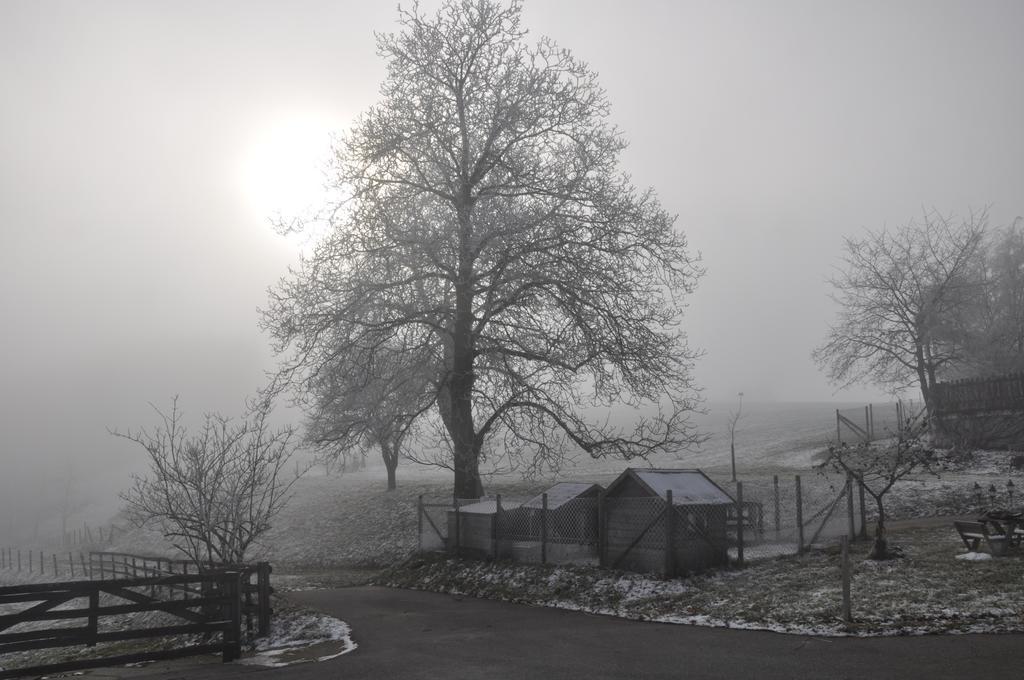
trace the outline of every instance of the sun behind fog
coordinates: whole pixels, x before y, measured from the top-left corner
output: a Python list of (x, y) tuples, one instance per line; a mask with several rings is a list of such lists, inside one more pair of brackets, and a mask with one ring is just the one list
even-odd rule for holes
[(240, 176), (241, 185), (247, 204), (261, 218), (282, 218), (286, 220), (310, 215), (322, 207), (327, 196), (324, 186), (326, 165), (331, 154), (331, 133), (341, 129), (324, 116), (290, 116), (256, 129), (243, 155)]

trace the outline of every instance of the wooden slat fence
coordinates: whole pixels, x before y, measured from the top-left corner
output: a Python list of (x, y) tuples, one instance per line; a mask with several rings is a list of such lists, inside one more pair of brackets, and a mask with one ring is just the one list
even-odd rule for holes
[(942, 415), (964, 413), (973, 413), (999, 411), (1024, 411), (1024, 372), (997, 377), (968, 379), (936, 384), (933, 390), (933, 397), (936, 413)]
[[(152, 578), (93, 580), (19, 585), (0, 587), (0, 603), (7, 610), (19, 604), (27, 605), (23, 610), (0, 615), (0, 655), (30, 650), (79, 646), (93, 646), (106, 642), (185, 635), (221, 636), (219, 642), (202, 642), (172, 649), (84, 659), (38, 666), (0, 669), (0, 678), (59, 673), (66, 671), (219, 652), (225, 662), (239, 658), (241, 650), (242, 576), (241, 571), (217, 571), (200, 574), (164, 576)], [(140, 612), (163, 612), (184, 621), (175, 625), (105, 630), (101, 624), (106, 618)], [(37, 622), (54, 622), (45, 627), (34, 627)], [(85, 622), (79, 625), (66, 625), (72, 621)]]

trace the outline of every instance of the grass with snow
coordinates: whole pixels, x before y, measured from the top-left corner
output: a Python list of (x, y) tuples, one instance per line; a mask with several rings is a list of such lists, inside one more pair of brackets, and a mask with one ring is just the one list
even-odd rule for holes
[(818, 550), (802, 556), (790, 556), (760, 561), (739, 570), (726, 570), (680, 579), (661, 580), (653, 577), (587, 567), (525, 565), (503, 562), (470, 562), (439, 556), (422, 556), (387, 571), (377, 580), (381, 584), (571, 609), (649, 621), (758, 629), (811, 635), (897, 635), (951, 632), (1024, 632), (1024, 556), (1016, 556), (984, 561), (964, 561), (956, 558), (964, 549), (950, 528), (938, 527), (893, 533), (892, 540), (904, 548), (905, 558), (886, 562), (872, 562), (861, 557), (868, 552), (868, 544), (855, 544), (852, 583), (854, 623), (848, 626), (840, 620), (841, 589), (839, 557), (836, 550)]

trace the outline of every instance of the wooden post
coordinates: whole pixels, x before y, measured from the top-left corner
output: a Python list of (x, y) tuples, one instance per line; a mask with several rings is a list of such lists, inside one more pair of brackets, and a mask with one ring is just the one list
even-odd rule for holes
[(798, 554), (804, 553), (804, 530), (803, 521), (802, 498), (801, 480), (800, 475), (795, 475), (795, 482), (796, 514), (796, 520), (798, 532)]
[(856, 536), (853, 492), (852, 476), (848, 473), (846, 480), (847, 506), (847, 513), (848, 535), (850, 541), (855, 540)]
[(664, 566), (664, 577), (668, 578), (674, 575), (674, 555), (675, 549), (674, 532), (674, 506), (672, 489), (666, 490), (665, 513), (665, 543)]
[(848, 623), (852, 622), (851, 606), (850, 583), (849, 542), (846, 536), (842, 536), (840, 540), (841, 548), (841, 567), (842, 589), (842, 617), (844, 622)]
[(59, 573), (57, 565), (57, 559), (56, 554), (51, 554), (54, 574), (55, 578), (59, 576)]
[(863, 483), (858, 480), (861, 528), (860, 526), (860, 539), (864, 540), (868, 540), (867, 521), (867, 515), (865, 505), (865, 489)]
[(258, 632), (260, 636), (268, 635), (270, 631), (272, 609), (270, 597), (271, 593), (270, 576), (272, 569), (271, 565), (267, 562), (258, 562), (257, 567), (258, 608)]
[(780, 505), (779, 482), (778, 475), (773, 475), (774, 505), (774, 520), (776, 540), (778, 540), (781, 528), (780, 515)]
[(548, 496), (546, 492), (542, 494), (542, 501), (541, 532), (541, 563), (546, 565), (547, 557), (547, 525), (548, 503)]
[(226, 618), (227, 622), (224, 632), (222, 662), (230, 662), (240, 657), (241, 641), (241, 573), (236, 571), (223, 573), (223, 591), (228, 601)]
[(22, 566), (21, 551), (19, 548), (17, 552), (17, 556), (18, 572), (22, 571)]
[(44, 554), (42, 550), (40, 550), (40, 556), (39, 560), (40, 572), (41, 575), (44, 575), (45, 571), (44, 566), (45, 559), (44, 561)]
[(417, 537), (418, 551), (422, 553), (423, 515), (423, 494), (419, 494), (417, 502)]
[(743, 491), (742, 482), (737, 482), (736, 487), (736, 492), (737, 496), (736, 501), (737, 527), (737, 566), (744, 567), (744, 524), (743, 501)]
[(88, 579), (92, 580), (93, 576), (91, 564), (87, 570), (84, 554), (80, 552), (79, 554), (80, 558), (80, 563), (82, 568), (83, 576), (87, 577)]
[(870, 438), (874, 439), (875, 435), (873, 413), (873, 404), (868, 404), (869, 412)]
[(88, 628), (87, 632), (89, 639), (86, 646), (93, 647), (96, 643), (96, 637), (98, 630), (99, 589), (95, 587), (90, 591), (89, 598)]
[(598, 526), (597, 547), (599, 567), (604, 567), (606, 563), (605, 555), (606, 549), (606, 520), (605, 497), (604, 489), (598, 493), (597, 510), (597, 520)]
[(29, 558), (29, 574), (33, 573), (34, 559), (32, 550), (28, 550)]
[(74, 566), (73, 555), (70, 551), (68, 554), (69, 559), (68, 562), (70, 575), (73, 579), (75, 574), (74, 570)]
[(865, 438), (866, 442), (871, 442), (870, 423), (870, 410), (868, 406), (864, 406), (865, 420)]
[(492, 522), (492, 558), (497, 559), (499, 555), (500, 527), (500, 516), (502, 511), (501, 494), (496, 494), (496, 507)]
[(457, 498), (454, 500), (455, 506), (455, 535), (454, 546), (456, 555), (460, 554), (461, 540), (461, 523), (459, 502)]

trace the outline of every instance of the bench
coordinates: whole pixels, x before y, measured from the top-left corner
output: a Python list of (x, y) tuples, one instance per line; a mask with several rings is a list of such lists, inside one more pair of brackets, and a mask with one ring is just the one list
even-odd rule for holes
[(1007, 547), (1007, 536), (1003, 534), (991, 533), (986, 523), (975, 521), (954, 521), (954, 525), (966, 547), (971, 552), (977, 552), (983, 540), (988, 548), (988, 552), (994, 556), (1004, 555)]

